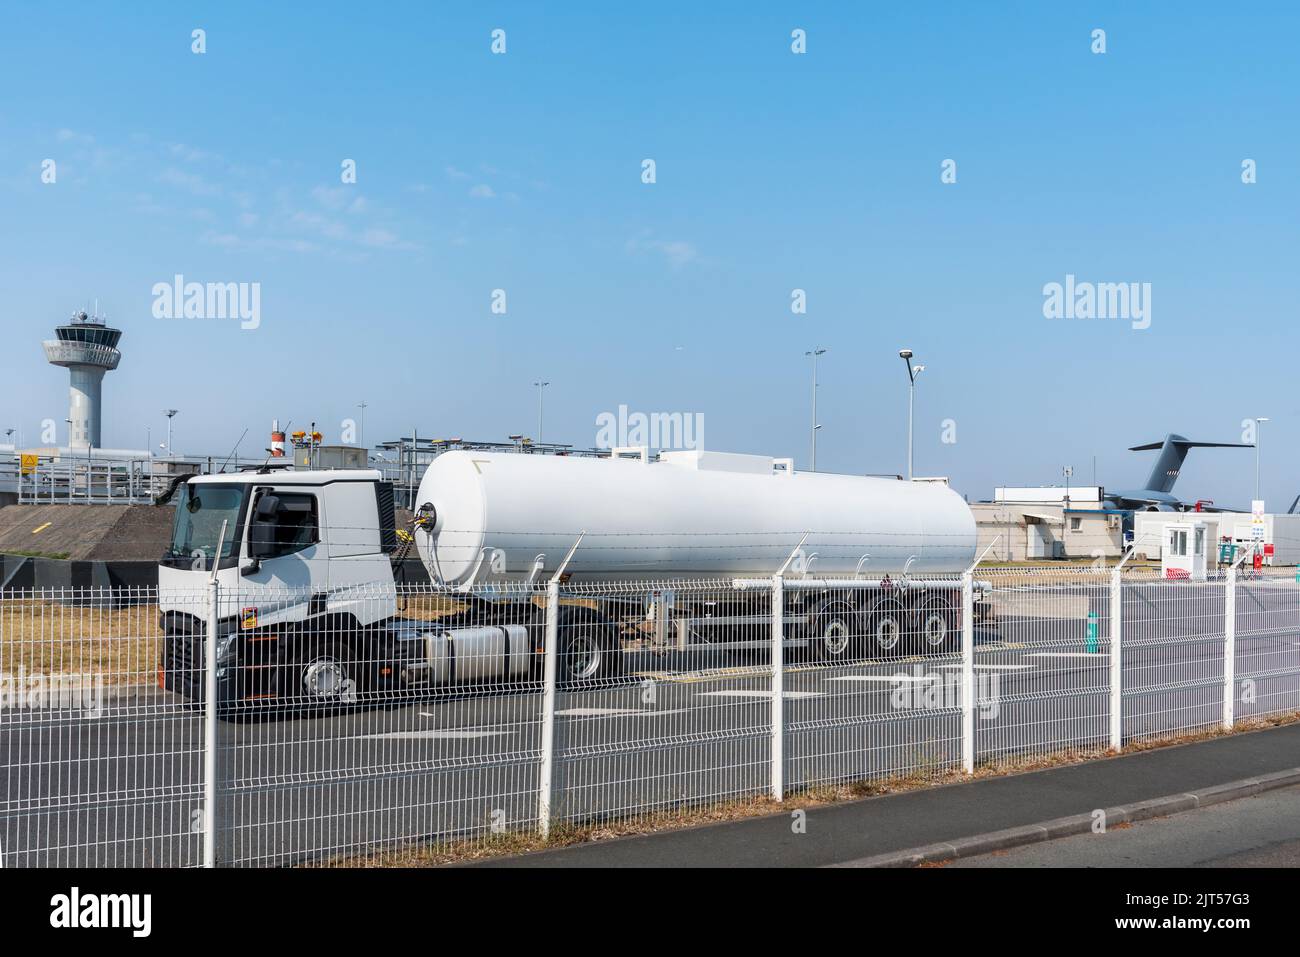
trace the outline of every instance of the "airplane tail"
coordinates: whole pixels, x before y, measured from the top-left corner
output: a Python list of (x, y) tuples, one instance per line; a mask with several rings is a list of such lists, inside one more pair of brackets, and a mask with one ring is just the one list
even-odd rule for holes
[(1131, 447), (1129, 451), (1139, 451), (1160, 449), (1160, 453), (1147, 480), (1147, 489), (1167, 493), (1171, 493), (1189, 449), (1195, 447), (1254, 447), (1250, 444), (1194, 441), (1177, 434), (1169, 434), (1162, 441)]

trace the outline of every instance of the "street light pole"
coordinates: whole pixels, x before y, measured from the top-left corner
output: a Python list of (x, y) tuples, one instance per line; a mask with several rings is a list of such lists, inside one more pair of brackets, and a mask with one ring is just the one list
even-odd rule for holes
[(805, 353), (806, 357), (811, 357), (813, 361), (812, 370), (812, 412), (811, 435), (811, 456), (810, 471), (816, 472), (816, 459), (817, 433), (821, 426), (817, 423), (817, 358), (826, 353), (827, 349), (817, 348)]
[(1261, 431), (1260, 427), (1262, 423), (1269, 421), (1269, 417), (1256, 417), (1255, 421), (1256, 427), (1255, 441), (1256, 455), (1256, 465), (1255, 490), (1254, 499), (1259, 501), (1260, 495), (1260, 439)]
[(924, 365), (913, 366), (911, 361), (914, 354), (911, 349), (903, 349), (899, 351), (899, 356), (906, 362), (909, 378), (908, 444), (907, 463), (907, 477), (910, 482), (913, 478), (913, 424), (914, 402), (914, 389), (917, 376), (926, 369)]
[(167, 428), (167, 453), (170, 458), (172, 454), (172, 420), (179, 410), (175, 409), (166, 409), (162, 412), (167, 418), (168, 425)]
[(544, 388), (550, 385), (549, 381), (538, 380), (533, 383), (538, 389), (538, 430), (537, 444), (541, 445), (543, 441), (544, 393)]
[[(358, 405), (361, 415), (359, 443), (363, 449), (366, 448), (364, 440), (365, 432), (365, 410), (369, 404), (363, 399)], [(367, 454), (367, 459), (370, 457)]]

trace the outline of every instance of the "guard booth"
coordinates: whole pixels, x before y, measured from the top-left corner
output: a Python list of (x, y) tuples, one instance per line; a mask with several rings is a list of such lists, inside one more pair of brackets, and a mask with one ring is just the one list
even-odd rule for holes
[(1174, 580), (1206, 581), (1207, 574), (1207, 525), (1203, 521), (1170, 523), (1166, 528), (1162, 551), (1162, 578)]

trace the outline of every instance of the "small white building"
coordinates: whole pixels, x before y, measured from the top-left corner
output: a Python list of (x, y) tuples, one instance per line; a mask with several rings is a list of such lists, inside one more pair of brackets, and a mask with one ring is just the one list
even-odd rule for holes
[(1207, 576), (1207, 553), (1209, 549), (1207, 523), (1199, 520), (1170, 522), (1165, 526), (1161, 565), (1162, 578), (1173, 580), (1205, 581)]
[[(1225, 562), (1230, 555), (1240, 556), (1242, 549), (1257, 541), (1262, 542), (1263, 564), (1282, 565), (1300, 565), (1300, 514), (1280, 514), (1260, 513), (1258, 522), (1250, 512), (1136, 512), (1133, 523), (1134, 556), (1163, 561), (1163, 553), (1169, 541), (1167, 532), (1171, 526), (1191, 521), (1202, 522), (1206, 528), (1208, 566), (1212, 569)], [(1225, 550), (1224, 545), (1235, 546)]]
[(987, 502), (970, 505), (976, 520), (978, 540), (977, 551), (982, 554), (989, 546), (988, 559), (998, 561), (1025, 561), (1054, 559), (1113, 558), (1122, 555), (1123, 515), (1116, 511), (1099, 508), (1067, 508), (1061, 503), (1033, 503)]

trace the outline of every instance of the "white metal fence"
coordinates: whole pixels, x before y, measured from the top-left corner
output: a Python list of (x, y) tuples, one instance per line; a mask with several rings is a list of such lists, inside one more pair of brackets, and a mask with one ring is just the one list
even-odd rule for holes
[(32, 467), (25, 467), (15, 453), (12, 457), (0, 453), (0, 492), (14, 494), (17, 504), (148, 504), (166, 488), (172, 477), (164, 463), (146, 458), (112, 458), (69, 455), (58, 458), (38, 455)]
[[(1300, 584), (1290, 569), (1239, 579), (1235, 570), (1205, 582), (1163, 581), (1142, 570), (1014, 569), (894, 585), (801, 579), (493, 586), (460, 593), (431, 586), (352, 590), (329, 598), (288, 589), (250, 605), (239, 590), (160, 595), (157, 589), (72, 589), (0, 595), (0, 860), (6, 866), (174, 866), (330, 863), (380, 852), (462, 855), (563, 829), (642, 819), (751, 798), (787, 799), (822, 786), (929, 776), (1123, 747), (1128, 742), (1300, 711)], [(304, 604), (315, 618), (312, 629), (276, 622)]]

